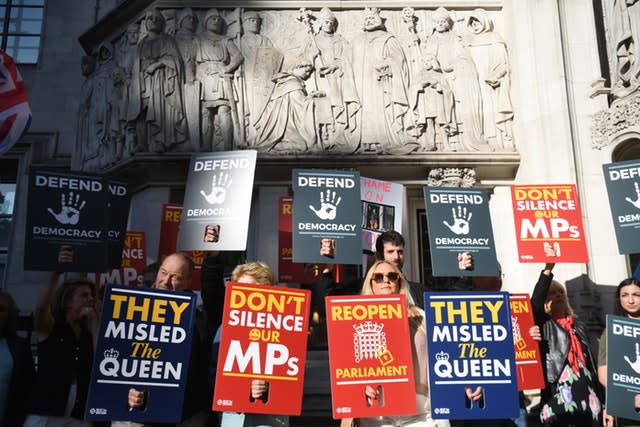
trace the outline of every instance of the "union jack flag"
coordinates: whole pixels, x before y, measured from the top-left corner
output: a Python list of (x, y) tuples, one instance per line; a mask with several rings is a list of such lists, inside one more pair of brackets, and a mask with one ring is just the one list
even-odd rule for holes
[(0, 49), (0, 156), (8, 151), (28, 129), (31, 122), (31, 111), (28, 102), (26, 88), (23, 80), (18, 70), (12, 57)]

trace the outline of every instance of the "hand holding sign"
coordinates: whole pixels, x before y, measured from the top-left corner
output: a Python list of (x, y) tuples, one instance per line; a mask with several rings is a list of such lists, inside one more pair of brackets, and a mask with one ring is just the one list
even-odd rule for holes
[(326, 200), (323, 192), (320, 193), (320, 204), (321, 204), (319, 209), (315, 209), (313, 205), (309, 205), (309, 208), (315, 213), (317, 217), (324, 220), (328, 219), (331, 220), (335, 219), (337, 211), (337, 207), (341, 201), (341, 197), (338, 196), (336, 200), (336, 191), (326, 190)]
[(232, 181), (227, 173), (221, 173), (217, 175), (213, 175), (212, 182), (211, 190), (209, 194), (206, 194), (202, 189), (200, 193), (210, 205), (219, 204), (224, 203), (226, 196), (227, 190), (231, 185)]
[(456, 209), (452, 207), (453, 220), (454, 220), (453, 224), (449, 224), (447, 221), (443, 221), (444, 225), (446, 225), (451, 231), (457, 235), (467, 235), (469, 232), (469, 222), (472, 216), (472, 212), (467, 212), (467, 207), (458, 206), (458, 210), (456, 215)]
[(48, 208), (48, 212), (61, 224), (67, 224), (76, 225), (79, 221), (79, 216), (80, 212), (84, 207), (86, 203), (85, 201), (80, 201), (80, 194), (76, 193), (74, 198), (74, 193), (70, 192), (66, 200), (64, 192), (61, 196), (61, 208), (60, 212), (56, 214), (51, 208)]

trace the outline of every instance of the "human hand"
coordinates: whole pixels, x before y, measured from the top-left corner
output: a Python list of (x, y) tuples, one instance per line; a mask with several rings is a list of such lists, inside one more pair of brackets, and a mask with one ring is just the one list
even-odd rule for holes
[(206, 194), (202, 189), (200, 193), (210, 205), (219, 204), (225, 201), (227, 189), (231, 186), (232, 180), (228, 174), (222, 172), (217, 175), (213, 175), (212, 180), (211, 190), (209, 194)]
[(324, 192), (320, 192), (320, 209), (315, 209), (313, 205), (309, 205), (309, 208), (315, 213), (317, 217), (324, 220), (328, 219), (331, 220), (335, 219), (337, 212), (336, 213), (337, 207), (341, 201), (341, 197), (336, 197), (336, 191), (326, 190), (326, 197)]
[(467, 212), (467, 207), (458, 206), (457, 214), (455, 208), (452, 208), (453, 224), (449, 224), (447, 221), (443, 221), (444, 226), (445, 225), (453, 232), (457, 235), (465, 235), (469, 233), (469, 222), (472, 217), (472, 212)]
[(625, 200), (630, 203), (635, 207), (639, 209), (640, 209), (640, 187), (637, 181), (634, 184), (636, 195), (636, 200), (632, 200), (630, 197), (626, 197)]
[(206, 225), (205, 228), (204, 236), (203, 241), (207, 243), (214, 243), (219, 241), (219, 239), (220, 225)]
[(463, 252), (457, 254), (458, 268), (461, 270), (473, 270), (473, 255), (469, 252)]
[(48, 212), (61, 224), (65, 224), (76, 225), (79, 221), (80, 212), (84, 207), (86, 203), (85, 201), (80, 201), (80, 194), (75, 194), (71, 191), (66, 199), (64, 192), (61, 196), (61, 209), (59, 213), (55, 213), (51, 208), (48, 208)]
[(481, 386), (477, 386), (473, 391), (470, 386), (466, 386), (465, 389), (465, 393), (467, 398), (471, 401), (476, 401), (480, 400), (483, 396), (483, 387)]
[(366, 401), (368, 406), (372, 406), (374, 401), (378, 399), (379, 392), (378, 392), (377, 388), (375, 388), (369, 385), (368, 384), (365, 388), (365, 395)]
[(533, 325), (529, 330), (529, 334), (533, 340), (534, 339), (536, 341), (541, 341), (542, 339), (540, 328), (538, 325)]
[(640, 343), (636, 343), (635, 348), (636, 358), (634, 362), (631, 361), (628, 356), (625, 355), (624, 358), (630, 366), (636, 373), (640, 374)]
[(613, 427), (614, 425), (614, 418), (610, 415), (607, 412), (605, 408), (603, 408), (603, 427)]
[(636, 412), (640, 412), (640, 394), (636, 394), (634, 397), (634, 405)]
[(321, 256), (325, 256), (331, 258), (335, 257), (336, 249), (336, 243), (335, 239), (332, 239), (324, 238), (320, 240), (320, 254)]
[(145, 403), (145, 391), (139, 391), (133, 388), (130, 388), (128, 394), (128, 405), (131, 410), (143, 407)]
[(256, 400), (263, 399), (263, 397), (267, 391), (268, 389), (268, 384), (266, 381), (262, 380), (252, 380), (251, 385), (251, 397)]
[(62, 245), (59, 250), (58, 257), (58, 263), (61, 264), (65, 264), (72, 263), (73, 261), (74, 254), (73, 247), (68, 245)]

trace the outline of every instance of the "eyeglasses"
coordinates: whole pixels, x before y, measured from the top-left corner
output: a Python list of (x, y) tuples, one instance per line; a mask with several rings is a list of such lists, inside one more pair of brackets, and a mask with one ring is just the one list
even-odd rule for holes
[(399, 278), (399, 274), (395, 272), (390, 272), (386, 274), (380, 273), (374, 273), (372, 276), (372, 280), (377, 283), (379, 283), (383, 282), (385, 277), (391, 282), (396, 282)]

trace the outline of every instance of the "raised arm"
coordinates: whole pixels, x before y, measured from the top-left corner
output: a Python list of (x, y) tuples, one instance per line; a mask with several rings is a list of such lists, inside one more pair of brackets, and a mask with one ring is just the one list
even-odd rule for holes
[(540, 326), (544, 323), (545, 315), (545, 311), (544, 306), (550, 285), (553, 278), (553, 274), (552, 271), (556, 263), (546, 263), (544, 269), (543, 269), (535, 286), (532, 294), (531, 301), (533, 308), (534, 318), (537, 325)]
[(40, 341), (46, 339), (53, 328), (54, 320), (52, 309), (53, 298), (60, 281), (61, 272), (53, 272), (48, 284), (39, 296), (35, 309), (34, 329), (38, 340)]

